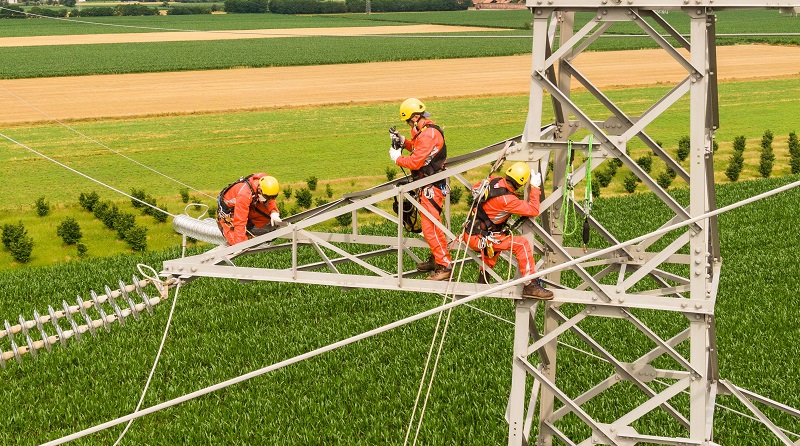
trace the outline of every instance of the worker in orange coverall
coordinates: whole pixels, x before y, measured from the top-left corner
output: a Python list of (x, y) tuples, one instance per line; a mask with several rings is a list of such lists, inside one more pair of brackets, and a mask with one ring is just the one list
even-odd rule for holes
[(275, 200), (279, 191), (279, 183), (274, 177), (268, 176), (263, 173), (257, 173), (241, 178), (221, 191), (218, 198), (218, 210), (217, 223), (229, 244), (233, 245), (244, 241), (253, 236), (268, 232), (282, 222)]
[[(490, 268), (494, 267), (502, 251), (511, 249), (518, 263), (520, 275), (525, 276), (535, 272), (535, 260), (528, 240), (521, 236), (515, 236), (506, 224), (512, 214), (524, 217), (534, 217), (539, 215), (541, 175), (537, 172), (532, 175), (529, 166), (523, 162), (516, 162), (506, 171), (505, 177), (491, 176), (481, 192), (482, 181), (472, 188), (475, 199), (465, 226), (463, 238), (471, 249), (480, 252), (483, 264)], [(554, 293), (541, 287), (540, 280), (530, 280), (523, 288), (522, 297), (546, 300), (552, 299)], [(515, 194), (522, 191), (530, 179), (529, 196), (527, 201), (522, 200)], [(482, 266), (479, 272), (478, 283), (489, 284), (489, 278)]]
[[(447, 153), (443, 131), (432, 120), (428, 119), (430, 115), (421, 101), (415, 98), (409, 98), (402, 103), (399, 110), (400, 116), (411, 128), (411, 139), (406, 138), (398, 133), (391, 133), (393, 145), (389, 152), (391, 160), (400, 167), (410, 169), (413, 180), (418, 180), (445, 170)], [(431, 250), (431, 255), (427, 262), (417, 264), (418, 271), (433, 271), (427, 279), (440, 281), (449, 280), (452, 271), (451, 258), (448, 249), (448, 243), (443, 231), (421, 212), (421, 223), (422, 233)], [(421, 205), (425, 209), (440, 223), (442, 206), (449, 189), (445, 179), (426, 186), (417, 192), (417, 198)], [(402, 147), (411, 152), (409, 156), (402, 156)]]

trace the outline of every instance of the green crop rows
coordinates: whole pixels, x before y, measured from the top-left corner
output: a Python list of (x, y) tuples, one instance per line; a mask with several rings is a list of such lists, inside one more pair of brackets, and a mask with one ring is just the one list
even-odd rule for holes
[[(481, 57), (526, 54), (530, 52), (530, 30), (427, 35), (431, 45), (408, 45), (409, 37), (344, 37), (278, 38), (210, 41), (19, 47), (0, 48), (0, 59), (18, 61), (0, 66), (0, 79), (82, 75), (218, 69), (245, 67), (289, 66), (446, 58)], [(258, 17), (224, 16), (129, 17), (103, 18), (103, 23), (164, 28), (211, 30), (351, 26), (364, 26), (380, 24), (396, 25), (401, 19), (415, 23), (438, 23), (456, 25), (520, 28), (519, 22), (525, 19), (527, 11), (461, 11), (449, 13), (393, 14), (357, 15), (296, 17), (286, 17), (263, 14)], [(774, 11), (721, 12), (717, 33), (764, 33), (797, 31), (796, 21)], [(141, 30), (37, 20), (6, 20), (10, 25), (0, 36), (70, 34), (116, 32), (145, 32)], [(601, 39), (590, 47), (595, 51), (650, 48), (657, 47), (651, 39), (613, 37)], [(800, 37), (765, 37), (719, 37), (719, 44), (751, 43), (758, 42), (769, 43), (800, 44)], [(609, 29), (611, 34), (642, 34), (641, 30), (629, 24), (618, 24)], [(666, 15), (682, 33), (689, 29), (685, 14)], [(22, 27), (18, 22), (33, 23), (34, 26)]]
[[(133, 425), (123, 444), (399, 444), (403, 441), (436, 318), (430, 318), (140, 419)], [(285, 284), (254, 283), (201, 279), (181, 288), (173, 325), (144, 408), (298, 355), (438, 305), (441, 297)], [(796, 292), (786, 286), (800, 281), (795, 259), (800, 236), (792, 223), (800, 192), (792, 191), (720, 217), (723, 269), (717, 312), (721, 375), (746, 388), (795, 407), (800, 405), (797, 356), (800, 337), (795, 319)], [(170, 303), (157, 307), (156, 316), (100, 333), (98, 338), (41, 355), (37, 362), (26, 356), (21, 366), (12, 363), (3, 375), (0, 443), (27, 445), (51, 440), (132, 412), (155, 355)], [(503, 418), (509, 386), (512, 326), (464, 307), (454, 312), (419, 440), (424, 444), (501, 444), (508, 431)], [(142, 257), (122, 256), (0, 274), (0, 315), (9, 319), (57, 304), (132, 275), (137, 261), (159, 267), (161, 261), (180, 254), (175, 249)], [(596, 201), (595, 214), (624, 240), (659, 226), (669, 213), (652, 194)], [(714, 439), (721, 444), (778, 445), (778, 441), (755, 423), (718, 408)], [(565, 348), (560, 350), (561, 386), (572, 395), (609, 370), (606, 365)], [(580, 325), (624, 359), (638, 352), (631, 344), (632, 332), (624, 324), (607, 333), (591, 319)], [(720, 207), (800, 178), (796, 176), (719, 186)], [(640, 316), (657, 332), (665, 336), (684, 326), (677, 318), (641, 312)], [(593, 402), (592, 409), (613, 417), (637, 399), (623, 396)], [(481, 300), (477, 306), (509, 320), (514, 317), (511, 302)], [(636, 424), (665, 434), (674, 432), (674, 424), (659, 415)], [(78, 444), (110, 444), (117, 438), (122, 426), (91, 436)], [(289, 261), (281, 255), (249, 260), (247, 264), (266, 266)], [(637, 225), (628, 225), (616, 216), (625, 212), (636, 215)], [(717, 402), (740, 411), (743, 407), (722, 396)], [(787, 428), (796, 432), (800, 426), (776, 417)], [(585, 350), (586, 346), (568, 336), (562, 340)], [(574, 422), (563, 427), (569, 433), (581, 431)], [(679, 189), (675, 197), (684, 204), (688, 193)], [(369, 232), (393, 230), (373, 227)]]

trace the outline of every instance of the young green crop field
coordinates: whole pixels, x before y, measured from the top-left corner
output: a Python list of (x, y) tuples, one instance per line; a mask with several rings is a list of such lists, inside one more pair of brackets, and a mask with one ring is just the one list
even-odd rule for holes
[[(313, 198), (327, 200), (326, 187), (330, 184), (334, 198), (384, 182), (386, 168), (393, 168), (387, 153), (387, 130), (395, 121), (397, 103), (268, 110), (255, 112), (156, 117), (103, 121), (82, 121), (69, 123), (78, 131), (135, 160), (196, 189), (190, 201), (213, 205), (214, 200), (220, 189), (242, 175), (262, 170), (276, 176), (284, 187), (302, 188), (307, 178), (317, 176), (320, 184)], [(93, 235), (85, 239), (91, 256), (100, 257), (128, 249), (122, 242), (114, 241), (114, 233), (77, 206), (79, 193), (97, 191), (103, 200), (114, 200), (125, 212), (134, 212), (127, 199), (5, 140), (0, 143), (0, 172), (5, 186), (0, 190), (0, 202), (5, 212), (0, 217), (0, 225), (22, 221), (36, 242), (31, 265), (44, 265), (75, 258), (75, 247), (62, 245), (54, 229), (65, 217), (72, 216)], [(795, 117), (800, 113), (800, 78), (752, 82), (732, 82), (720, 84), (721, 127), (716, 135), (720, 148), (715, 157), (716, 182), (728, 183), (724, 173), (733, 152), (732, 141), (737, 136), (746, 135), (745, 166), (741, 179), (758, 177), (760, 138), (768, 128), (774, 133), (775, 165), (772, 176), (789, 174), (788, 134), (798, 128)], [(2, 129), (2, 133), (42, 153), (127, 193), (133, 188), (145, 190), (176, 215), (185, 209), (178, 192), (184, 187), (138, 165), (56, 124), (28, 124)], [(527, 96), (430, 100), (427, 104), (437, 122), (445, 128), (451, 155), (467, 153), (519, 134), (524, 125)], [(648, 133), (674, 155), (688, 121), (688, 99), (684, 99), (648, 128)], [(638, 115), (669, 90), (665, 87), (607, 91), (608, 95), (630, 115)], [(149, 229), (149, 249), (161, 250), (181, 243), (169, 224), (157, 224), (149, 217), (140, 219)], [(621, 182), (626, 169), (621, 169), (607, 188), (601, 189), (601, 196), (627, 194)], [(42, 196), (55, 208), (48, 217), (37, 217), (33, 203)], [(585, 93), (576, 93), (573, 98), (593, 113), (601, 109)], [(0, 269), (17, 268), (8, 252), (0, 249)], [(641, 143), (629, 146), (634, 160), (650, 152)], [(653, 160), (653, 177), (665, 169), (661, 160)], [(290, 211), (295, 203), (280, 194), (279, 198)], [(41, 187), (45, 180), (59, 187)], [(686, 186), (678, 179), (672, 187)]]
[[(530, 53), (530, 30), (520, 29), (530, 18), (529, 11), (459, 11), (415, 14), (351, 14), (320, 16), (290, 16), (263, 14), (91, 18), (91, 22), (120, 26), (105, 26), (43, 19), (5, 20), (0, 37), (23, 36), (162, 31), (166, 28), (218, 31), (274, 28), (329, 27), (396, 25), (401, 22), (512, 28), (517, 30), (495, 32), (432, 34), (422, 37), (431, 45), (409, 45), (408, 40), (414, 35), (402, 36), (279, 38), (190, 42), (128, 43), (98, 45), (37, 46), (0, 48), (0, 60), (12, 60), (18, 63), (0, 65), (0, 79), (194, 70), (306, 65), (518, 55)], [(719, 20), (717, 33), (797, 33), (799, 20), (772, 11), (722, 11)], [(613, 37), (613, 34), (644, 34), (631, 24), (616, 24), (609, 29), (610, 37), (598, 39), (589, 49), (595, 51), (655, 48), (656, 44), (647, 37)], [(800, 44), (800, 36), (749, 36), (727, 37), (719, 36), (719, 45), (745, 43)], [(675, 13), (664, 16), (681, 32), (689, 30), (686, 15)], [(577, 19), (584, 22), (589, 18), (583, 14)], [(127, 26), (148, 27), (152, 29), (131, 28)]]
[[(431, 317), (139, 419), (133, 425), (122, 444), (340, 444), (345, 445), (402, 444), (406, 432), (436, 319)], [(440, 305), (441, 296), (273, 283), (240, 283), (229, 280), (200, 279), (181, 287), (170, 333), (143, 407), (149, 407)], [(720, 232), (723, 266), (716, 311), (720, 375), (740, 386), (793, 407), (800, 407), (798, 347), (800, 332), (796, 323), (797, 292), (789, 285), (800, 283), (800, 270), (796, 266), (796, 251), (800, 238), (795, 221), (800, 191), (793, 190), (720, 216)], [(170, 301), (156, 307), (156, 315), (98, 332), (98, 337), (40, 354), (37, 362), (26, 355), (21, 365), (12, 362), (0, 375), (2, 394), (0, 444), (37, 445), (131, 413), (140, 396), (166, 324)], [(419, 437), (421, 445), (505, 444), (508, 428), (503, 418), (510, 384), (513, 325), (462, 306), (454, 310)], [(0, 317), (11, 320), (76, 297), (129, 278), (138, 262), (159, 268), (161, 261), (180, 255), (178, 249), (138, 256), (127, 255), (0, 273)], [(596, 200), (593, 214), (625, 240), (658, 227), (670, 214), (651, 193)], [(748, 411), (729, 397), (719, 396), (713, 440), (722, 445), (775, 446), (782, 444), (762, 426), (728, 410)], [(608, 365), (565, 347), (559, 348), (559, 385), (573, 396), (607, 373)], [(590, 318), (580, 325), (624, 361), (644, 348), (623, 325), (610, 332)], [(720, 207), (800, 179), (797, 175), (718, 186), (718, 203)], [(609, 394), (591, 404), (600, 410), (605, 423), (641, 399)], [(673, 333), (686, 322), (675, 323), (676, 317), (633, 311), (661, 335)], [(510, 301), (482, 299), (474, 305), (508, 321), (513, 320), (513, 306)], [(666, 417), (657, 415), (637, 421), (636, 427), (654, 429), (653, 435), (674, 433), (674, 424)], [(112, 444), (123, 429), (121, 425), (80, 440), (75, 444)], [(798, 433), (800, 424), (785, 419), (762, 407), (779, 425)], [(267, 256), (254, 257), (245, 264), (268, 266), (287, 259)], [(589, 349), (573, 336), (564, 336), (562, 342), (583, 350)], [(563, 428), (568, 435), (583, 430), (569, 420)], [(686, 204), (688, 193), (675, 189), (677, 201)], [(392, 228), (370, 227), (365, 232), (392, 233)], [(681, 394), (672, 401), (683, 408), (687, 398)], [(627, 224), (622, 214), (635, 217), (636, 225)], [(475, 280), (473, 265), (466, 280)], [(8, 351), (7, 339), (0, 346)]]

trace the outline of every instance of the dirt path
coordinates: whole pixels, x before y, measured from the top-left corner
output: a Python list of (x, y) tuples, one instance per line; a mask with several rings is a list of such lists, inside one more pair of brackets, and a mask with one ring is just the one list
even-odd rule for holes
[(498, 31), (498, 28), (484, 28), (460, 26), (426, 25), (402, 25), (400, 26), (383, 26), (328, 28), (257, 29), (253, 30), (205, 31), (183, 31), (140, 33), (98, 34), (54, 36), (13, 37), (0, 38), (0, 47), (13, 47), (57, 45), (128, 43), (192, 41), (224, 40), (288, 37), (332, 36), (348, 36), (433, 33)]
[[(389, 101), (398, 102), (412, 95), (424, 99), (464, 96), (526, 94), (530, 88), (530, 56), (505, 57), (273, 68), (30, 79), (0, 81), (0, 124), (46, 120), (51, 119), (29, 106), (26, 102), (59, 119), (135, 116), (139, 115), (256, 109), (339, 103), (356, 103)], [(665, 84), (673, 84), (686, 77), (686, 72), (662, 50), (640, 50), (623, 52), (585, 53), (575, 59), (575, 64), (596, 85), (600, 87)], [(800, 76), (800, 47), (748, 45), (719, 47), (718, 54), (720, 80)]]

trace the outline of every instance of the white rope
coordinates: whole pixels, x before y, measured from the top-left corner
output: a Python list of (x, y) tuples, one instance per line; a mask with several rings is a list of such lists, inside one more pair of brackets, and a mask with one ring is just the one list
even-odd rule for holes
[[(156, 356), (145, 385), (140, 398), (133, 413), (138, 412), (143, 402), (155, 371), (159, 362), (160, 358), (171, 324), (172, 319), (178, 298), (178, 295), (181, 284), (182, 283), (178, 282), (175, 293), (172, 305), (169, 313), (168, 318)], [(132, 424), (134, 420), (130, 419), (113, 446), (117, 446), (123, 438)]]
[(16, 94), (4, 86), (0, 85), (1, 88), (17, 99), (41, 114), (80, 136), (116, 154), (142, 167), (183, 186), (201, 194), (209, 198), (216, 199), (216, 198), (201, 191), (176, 179), (154, 169), (113, 149), (66, 124), (55, 117), (45, 112)]
[(163, 209), (157, 207), (140, 199), (134, 197), (88, 175), (79, 171), (43, 154), (12, 138), (0, 132), (0, 137), (1, 137), (26, 149), (35, 154), (52, 162), (85, 178), (111, 190), (160, 212), (164, 213), (174, 218), (174, 215)]
[[(415, 401), (409, 421), (403, 445), (407, 445), (411, 429), (421, 395), (430, 362), (431, 357), (435, 342), (438, 336), (438, 333), (443, 313), (439, 313), (432, 340), (427, 356), (422, 375), (416, 396)], [(446, 303), (447, 299), (445, 295), (443, 298), (442, 304)]]
[(724, 207), (657, 230), (652, 232), (566, 262), (491, 288), (383, 326), (314, 350), (309, 352), (196, 391), (127, 415), (57, 439), (44, 444), (44, 446), (55, 446), (158, 411), (256, 377), (284, 367), (319, 355), (430, 316), (468, 303), (478, 299), (501, 291), (529, 280), (564, 270), (578, 264), (642, 241), (720, 214), (745, 205), (800, 186), (800, 180)]

